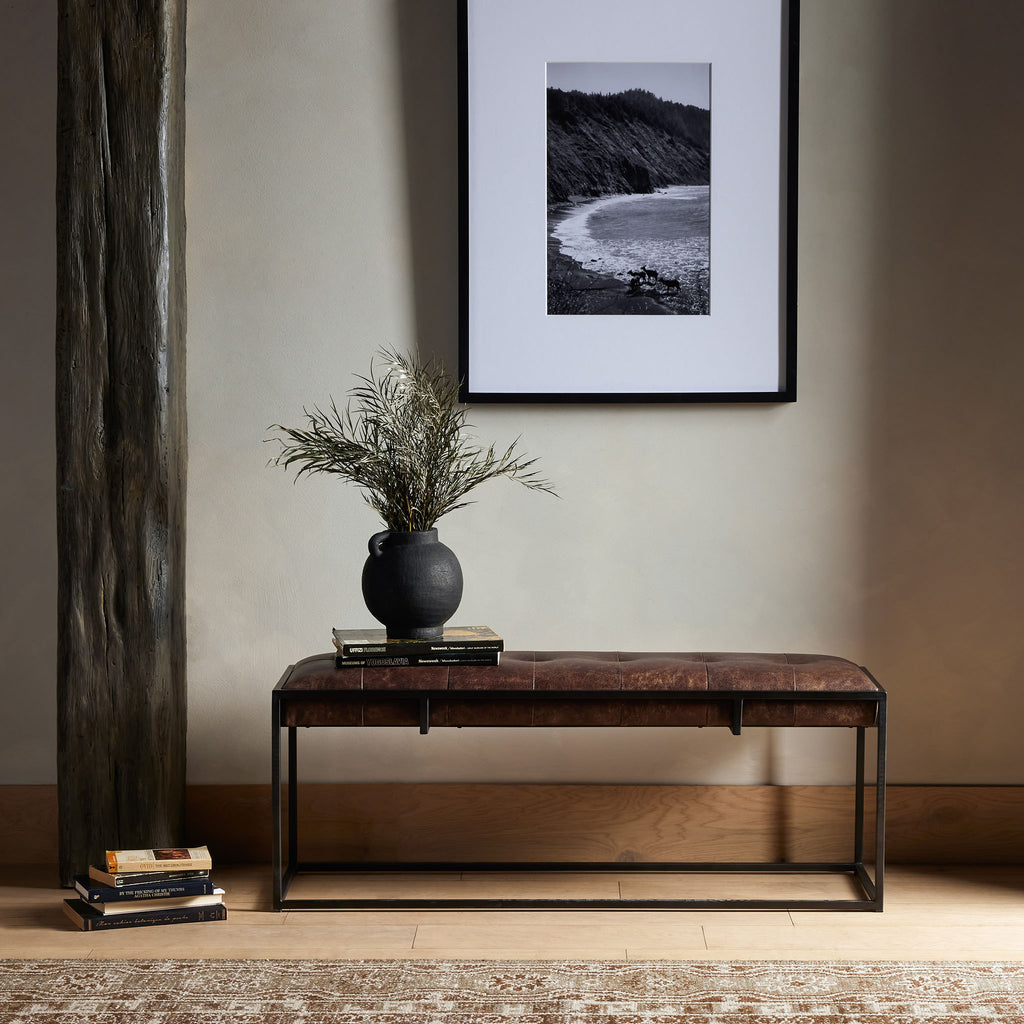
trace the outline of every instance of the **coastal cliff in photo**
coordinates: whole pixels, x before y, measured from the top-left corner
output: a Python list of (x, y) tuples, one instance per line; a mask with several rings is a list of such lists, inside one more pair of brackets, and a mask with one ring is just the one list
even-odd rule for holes
[(647, 193), (672, 185), (708, 185), (710, 181), (710, 111), (693, 106), (662, 100), (646, 90), (634, 89), (613, 95), (603, 95), (549, 88), (547, 92), (547, 192), (549, 204), (566, 202), (575, 197), (595, 197), (627, 193)]
[(554, 315), (624, 314), (631, 315), (707, 315), (710, 311), (710, 191), (711, 153), (710, 64), (572, 63), (548, 65), (547, 111), (548, 313)]

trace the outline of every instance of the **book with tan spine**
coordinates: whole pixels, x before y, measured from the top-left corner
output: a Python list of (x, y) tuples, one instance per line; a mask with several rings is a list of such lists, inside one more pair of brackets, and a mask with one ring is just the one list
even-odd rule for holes
[(105, 855), (107, 872), (140, 872), (208, 870), (212, 868), (212, 859), (207, 846), (193, 848), (160, 848), (144, 850), (107, 850)]

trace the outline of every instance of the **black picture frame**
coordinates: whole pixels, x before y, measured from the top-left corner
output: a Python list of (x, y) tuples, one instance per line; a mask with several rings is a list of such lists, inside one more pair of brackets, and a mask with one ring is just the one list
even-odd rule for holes
[[(459, 366), (462, 401), (491, 403), (642, 402), (782, 403), (796, 401), (796, 268), (799, 0), (635, 0), (626, 10), (615, 0), (458, 0), (459, 103)], [(710, 296), (707, 314), (667, 316), (558, 315), (548, 312), (550, 211), (546, 189), (546, 91), (553, 62), (598, 64), (707, 63), (710, 67)], [(657, 303), (670, 293), (647, 289)]]

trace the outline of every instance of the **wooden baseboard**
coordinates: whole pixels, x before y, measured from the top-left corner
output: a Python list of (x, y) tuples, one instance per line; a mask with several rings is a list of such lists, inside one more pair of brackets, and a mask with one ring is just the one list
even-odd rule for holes
[(0, 789), (0, 864), (58, 863), (58, 798), (56, 785), (2, 785)]
[[(853, 794), (851, 787), (685, 786), (417, 784), (327, 784), (300, 786), (300, 840), (305, 859), (572, 860), (776, 860), (846, 859), (850, 855)], [(898, 786), (887, 789), (886, 862), (909, 864), (1018, 864), (1024, 861), (1024, 786)], [(270, 786), (266, 785), (197, 785), (188, 787), (188, 832), (182, 842), (207, 845), (221, 863), (269, 862), (271, 854)], [(57, 786), (0, 786), (0, 864), (57, 861)]]

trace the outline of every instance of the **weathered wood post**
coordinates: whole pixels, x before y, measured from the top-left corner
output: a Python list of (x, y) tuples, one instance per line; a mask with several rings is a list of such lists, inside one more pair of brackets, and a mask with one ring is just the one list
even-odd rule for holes
[(58, 779), (61, 882), (66, 885), (109, 847), (130, 848), (181, 842), (184, 819), (186, 692), (184, 597), (186, 423), (185, 418), (184, 112), (185, 0), (58, 0), (57, 247), (56, 393), (58, 488)]

